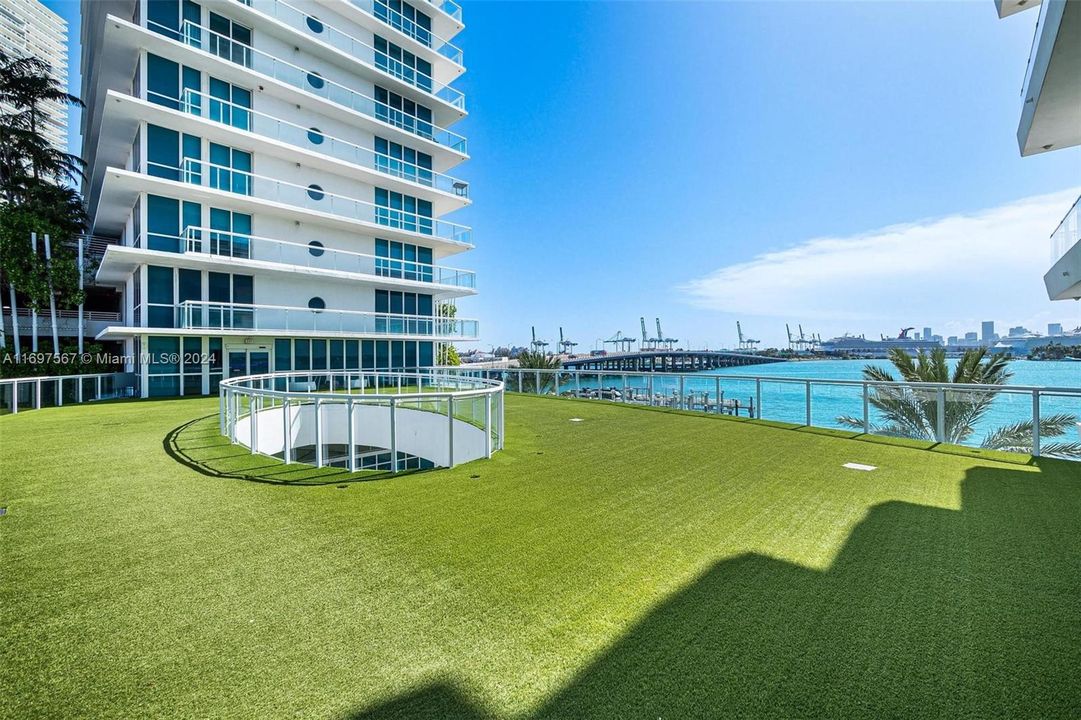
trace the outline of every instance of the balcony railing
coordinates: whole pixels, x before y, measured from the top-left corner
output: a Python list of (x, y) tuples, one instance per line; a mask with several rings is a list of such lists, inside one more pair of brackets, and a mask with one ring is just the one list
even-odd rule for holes
[(424, 237), (434, 237), (456, 243), (471, 244), (471, 231), (469, 227), (399, 209), (376, 205), (372, 203), (331, 193), (316, 185), (303, 186), (229, 167), (185, 157), (181, 168), (151, 162), (147, 162), (149, 175), (183, 182), (324, 213), (393, 230), (398, 230)]
[(296, 124), (187, 88), (182, 100), (153, 92), (146, 93), (151, 101), (242, 130), (298, 147), (315, 151), (333, 158), (371, 169), (421, 186), (433, 188), (462, 197), (468, 197), (469, 186), (466, 181), (386, 155), (341, 139), (326, 135), (316, 129)]
[(1056, 263), (1076, 244), (1081, 241), (1081, 197), (1079, 197), (1065, 216), (1051, 236), (1051, 266)]
[[(459, 66), (463, 65), (463, 52), (449, 41), (442, 38), (391, 8), (384, 3), (376, 0), (353, 0), (354, 5), (403, 34), (434, 50)], [(456, 14), (447, 11), (451, 16), (460, 21), (461, 17), (461, 10), (455, 4)], [(435, 3), (428, 3), (438, 7), (442, 5)]]
[(479, 324), (477, 320), (413, 315), (282, 306), (192, 301), (186, 301), (177, 306), (177, 326), (184, 329), (264, 331), (268, 333), (284, 331), (297, 332), (375, 335), (406, 335), (441, 338), (474, 339), (478, 337)]
[(235, 233), (203, 227), (189, 227), (184, 231), (182, 248), (188, 253), (227, 257), (362, 274), (378, 277), (445, 285), (469, 289), (475, 288), (475, 272), (402, 259), (375, 256), (325, 247), (316, 240), (306, 245), (247, 234)]
[[(462, 153), (467, 152), (465, 138), (435, 124), (404, 112), (326, 78), (315, 72), (304, 69), (189, 21), (183, 23), (181, 42), (255, 71), (296, 88), (397, 128)], [(150, 21), (147, 27), (167, 37), (175, 37), (175, 31)]]
[(459, 90), (436, 82), (432, 77), (406, 65), (358, 39), (311, 15), (281, 0), (265, 0), (252, 7), (263, 13), (271, 16), (294, 28), (307, 28), (318, 39), (356, 58), (375, 69), (388, 74), (460, 109), (465, 110), (465, 96)]

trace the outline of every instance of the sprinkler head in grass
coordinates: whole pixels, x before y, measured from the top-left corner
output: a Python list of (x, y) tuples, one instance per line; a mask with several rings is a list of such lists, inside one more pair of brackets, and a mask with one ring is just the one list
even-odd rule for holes
[(473, 474), (469, 476), (472, 479), (479, 479), (481, 475), (477, 474)]

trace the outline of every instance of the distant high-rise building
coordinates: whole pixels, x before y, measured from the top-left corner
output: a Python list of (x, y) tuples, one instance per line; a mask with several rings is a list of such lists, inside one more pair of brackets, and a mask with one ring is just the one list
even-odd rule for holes
[(958, 342), (958, 337), (956, 336), (949, 336), (947, 339), (947, 345), (949, 346), (953, 346), (957, 344)]
[(928, 327), (923, 327), (922, 338), (926, 340), (931, 340), (933, 336), (932, 328)]
[(1047, 335), (1050, 336), (1061, 335), (1063, 332), (1062, 323), (1049, 323), (1047, 326)]
[(978, 334), (975, 332), (967, 332), (964, 337), (966, 342), (976, 342), (978, 339)]
[(994, 321), (983, 321), (981, 327), (981, 335), (980, 339), (986, 342), (996, 339), (994, 327)]
[[(0, 50), (11, 56), (40, 58), (51, 66), (53, 75), (66, 91), (68, 85), (67, 56), (67, 22), (36, 0), (0, 0)], [(57, 101), (42, 103), (42, 108), (48, 117), (42, 132), (53, 146), (66, 152), (68, 148), (68, 106)], [(9, 112), (11, 107), (4, 103), (0, 103), (0, 111)]]

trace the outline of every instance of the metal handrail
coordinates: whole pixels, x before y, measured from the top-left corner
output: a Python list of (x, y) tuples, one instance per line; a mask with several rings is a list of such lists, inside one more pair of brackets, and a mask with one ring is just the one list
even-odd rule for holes
[[(180, 111), (217, 122), (242, 132), (248, 132), (352, 163), (411, 183), (423, 188), (432, 188), (461, 197), (468, 197), (468, 182), (452, 176), (374, 151), (356, 144), (286, 120), (191, 89), (185, 89), (182, 99), (151, 91), (147, 92), (148, 100), (152, 97), (179, 105)], [(256, 123), (257, 118), (265, 118), (277, 132), (272, 132), (262, 127), (265, 123)], [(215, 108), (219, 117), (215, 118)]]
[[(258, 394), (270, 397), (312, 399), (339, 401), (351, 396), (360, 401), (378, 403), (391, 399), (446, 398), (460, 398), (480, 396), (506, 388), (502, 381), (467, 377), (455, 374), (437, 374), (426, 372), (382, 371), (374, 370), (339, 370), (274, 372), (221, 380), (219, 387), (226, 387), (241, 394)], [(380, 383), (375, 386), (377, 392), (352, 393), (356, 388), (350, 380), (367, 378), (398, 380), (460, 382), (464, 380), (474, 381), (475, 387), (467, 390), (418, 390), (414, 392), (402, 391), (410, 386), (401, 383)], [(334, 386), (334, 378), (345, 378), (340, 391), (322, 391), (298, 389), (281, 390), (259, 387), (251, 387), (251, 383), (277, 380), (305, 379), (330, 378), (329, 385)], [(395, 392), (378, 392), (380, 385)], [(418, 382), (418, 389), (424, 384)]]
[[(439, 238), (446, 241), (471, 246), (471, 228), (463, 225), (334, 193), (316, 186), (305, 186), (194, 158), (183, 158), (183, 168), (152, 162), (147, 163), (148, 169), (155, 168), (177, 174), (177, 181), (290, 205), (320, 212), (324, 212), (369, 224), (378, 228), (402, 231), (422, 239)], [(235, 176), (243, 179), (240, 190), (233, 190)], [(284, 198), (285, 191), (293, 191), (288, 198)], [(345, 208), (335, 208), (335, 200), (339, 206), (344, 204)], [(274, 192), (267, 192), (267, 187), (272, 187)]]
[[(305, 266), (359, 273), (377, 277), (410, 280), (427, 283), (475, 289), (475, 272), (467, 270), (397, 258), (378, 256), (316, 245), (289, 242), (251, 234), (237, 233), (206, 227), (187, 226), (182, 236), (165, 236), (184, 241), (185, 252), (295, 265), (300, 263), (285, 261), (280, 249), (283, 246), (296, 249), (299, 255), (308, 262)], [(266, 243), (279, 247), (278, 260), (271, 260), (248, 253), (243, 255), (235, 254), (236, 246), (250, 246), (254, 244)], [(362, 263), (371, 269), (354, 270), (348, 267), (339, 267), (336, 263), (318, 262), (324, 255), (332, 259), (342, 256), (353, 260), (347, 265), (358, 266)], [(227, 238), (229, 242), (222, 242), (221, 238)]]
[[(436, 82), (432, 76), (407, 66), (359, 39), (337, 28), (322, 18), (318, 18), (282, 0), (266, 0), (251, 6), (254, 10), (278, 19), (293, 28), (311, 27), (305, 23), (311, 18), (323, 31), (310, 37), (320, 42), (329, 36), (335, 37), (339, 43), (326, 42), (330, 45), (349, 54), (375, 71), (401, 81), (458, 109), (465, 111), (465, 97), (462, 92), (447, 85)], [(380, 56), (388, 67), (379, 67)], [(287, 12), (280, 13), (280, 8), (285, 8)]]
[[(431, 31), (420, 27), (413, 21), (383, 3), (381, 8), (390, 16), (390, 20), (380, 18), (374, 6), (373, 0), (352, 0), (353, 4), (368, 14), (409, 38), (431, 49), (460, 67), (463, 65), (463, 52), (452, 43)], [(457, 15), (450, 15), (460, 21), (461, 17), (461, 11), (458, 7)]]
[[(289, 85), (313, 96), (322, 98), (346, 108), (464, 154), (467, 150), (465, 138), (432, 122), (408, 114), (334, 81), (216, 32), (191, 21), (185, 21), (176, 41)], [(177, 34), (176, 30), (148, 20), (146, 26), (152, 31), (167, 38)]]

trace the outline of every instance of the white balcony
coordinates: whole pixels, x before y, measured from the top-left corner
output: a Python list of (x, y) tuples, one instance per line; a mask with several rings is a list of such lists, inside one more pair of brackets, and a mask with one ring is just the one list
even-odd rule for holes
[[(289, 33), (291, 43), (299, 35), (315, 42), (310, 46), (313, 51), (337, 62), (347, 59), (352, 60), (364, 74), (382, 84), (388, 83), (407, 97), (426, 104), (443, 103), (456, 110), (459, 118), (465, 114), (465, 98), (463, 93), (447, 84), (457, 77), (457, 72), (444, 82), (407, 66), (365, 42), (328, 23), (325, 18), (319, 18), (283, 0), (262, 0), (251, 5), (239, 5), (233, 8), (239, 19), (265, 26), (267, 17), (276, 20), (281, 31)], [(319, 52), (326, 47), (338, 52)], [(392, 42), (395, 38), (391, 33), (382, 33), (389, 36)]]
[(182, 253), (148, 249), (147, 237), (136, 238), (133, 246), (110, 246), (97, 270), (97, 281), (104, 284), (122, 285), (141, 264), (159, 264), (227, 272), (247, 270), (263, 273), (280, 273), (290, 276), (301, 274), (318, 276), (329, 281), (361, 282), (373, 287), (392, 289), (408, 289), (442, 298), (457, 297), (475, 294), (476, 278), (472, 271), (399, 258), (382, 257), (325, 247), (318, 241), (302, 244), (248, 234), (233, 233), (209, 228), (188, 227), (183, 236), (164, 238), (174, 242)]
[(1081, 299), (1081, 197), (1073, 205), (1051, 237), (1051, 268), (1043, 277), (1050, 300)]
[(477, 320), (427, 316), (282, 306), (188, 301), (176, 305), (176, 325), (178, 329), (208, 331), (225, 334), (311, 335), (323, 337), (347, 335), (409, 339), (430, 339), (450, 341), (477, 339), (479, 324)]
[[(356, 9), (358, 17), (369, 19), (360, 23), (378, 33), (390, 28), (399, 33), (399, 38), (414, 44), (415, 48), (402, 43), (407, 48), (437, 64), (440, 59), (448, 61), (453, 71), (460, 72), (463, 68), (463, 52), (451, 42), (451, 38), (464, 28), (460, 7), (452, 3), (429, 2), (423, 1), (415, 3), (416, 8), (432, 17), (431, 29), (425, 28), (393, 9), (385, 2), (378, 0), (352, 0), (344, 5)], [(344, 7), (339, 12), (346, 12)]]
[[(204, 26), (186, 20), (182, 27), (180, 38), (172, 38), (176, 31), (148, 23), (149, 30), (278, 81), (286, 84), (412, 134), (464, 155), (467, 151), (466, 138), (438, 125), (439, 117), (429, 121), (411, 115), (311, 71), (217, 33)], [(455, 114), (460, 117), (460, 110), (454, 109)], [(433, 112), (439, 108), (432, 107)]]
[(1022, 96), (1024, 102), (1017, 136), (1022, 157), (1081, 144), (1081, 2), (1061, 0), (1043, 0), (1026, 74)]

